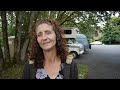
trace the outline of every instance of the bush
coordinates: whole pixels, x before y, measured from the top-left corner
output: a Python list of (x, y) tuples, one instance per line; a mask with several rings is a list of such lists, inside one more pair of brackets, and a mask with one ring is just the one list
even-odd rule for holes
[(85, 79), (86, 76), (88, 72), (88, 67), (86, 65), (82, 64), (78, 64), (78, 67), (79, 79)]
[(14, 66), (8, 69), (1, 72), (0, 80), (1, 79), (21, 79), (23, 69), (23, 65), (14, 65)]
[[(6, 70), (1, 72), (0, 80), (1, 79), (21, 79), (23, 69), (23, 65), (14, 65), (14, 66)], [(88, 72), (88, 67), (87, 66), (82, 64), (78, 64), (78, 67), (79, 79), (85, 79), (85, 77)]]

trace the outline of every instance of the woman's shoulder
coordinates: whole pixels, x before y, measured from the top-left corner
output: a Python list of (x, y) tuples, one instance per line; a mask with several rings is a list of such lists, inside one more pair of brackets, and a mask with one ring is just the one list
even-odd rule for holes
[(33, 65), (34, 63), (34, 61), (32, 60), (27, 60), (26, 62), (25, 60), (25, 65)]
[(30, 61), (26, 61), (24, 65), (23, 73), (22, 78), (23, 79), (27, 79), (34, 78), (34, 74), (36, 70), (34, 66), (34, 63)]
[(72, 62), (68, 64), (69, 63), (64, 63), (64, 78), (67, 79), (78, 79), (78, 73), (77, 64), (73, 59)]
[(29, 69), (34, 67), (34, 62), (30, 60), (27, 60), (24, 65), (25, 70), (26, 69)]
[(74, 60), (73, 59), (71, 65), (72, 65), (76, 66), (77, 64), (78, 63)]
[(74, 59), (71, 64), (71, 76), (69, 76), (73, 79), (78, 79), (78, 68), (77, 63)]

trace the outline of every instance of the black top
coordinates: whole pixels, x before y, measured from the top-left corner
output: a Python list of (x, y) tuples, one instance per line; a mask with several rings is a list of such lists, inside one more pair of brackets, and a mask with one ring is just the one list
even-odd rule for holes
[[(61, 79), (78, 79), (78, 72), (77, 63), (73, 60), (71, 64), (63, 63), (62, 67), (63, 65), (63, 69), (61, 69), (58, 75), (59, 77), (59, 75), (63, 75), (63, 78)], [(24, 66), (23, 75), (22, 74), (22, 79), (36, 79), (37, 71), (39, 71), (39, 69), (36, 69), (34, 65), (35, 64), (29, 64), (29, 62), (26, 62)], [(43, 79), (50, 79), (48, 75), (46, 78)], [(56, 78), (57, 80), (57, 77)]]
[[(38, 79), (50, 79), (50, 78), (45, 69), (43, 68), (38, 68), (36, 74), (35, 78)], [(63, 63), (61, 63), (60, 67), (59, 72), (55, 79), (64, 79), (64, 75), (63, 71), (64, 67), (63, 68)]]

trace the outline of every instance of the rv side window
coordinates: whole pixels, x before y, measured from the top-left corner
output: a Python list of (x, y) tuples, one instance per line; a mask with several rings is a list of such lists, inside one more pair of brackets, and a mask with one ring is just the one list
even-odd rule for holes
[(76, 30), (77, 34), (80, 34), (80, 31), (78, 30)]
[(64, 34), (72, 34), (72, 31), (70, 30), (64, 30)]

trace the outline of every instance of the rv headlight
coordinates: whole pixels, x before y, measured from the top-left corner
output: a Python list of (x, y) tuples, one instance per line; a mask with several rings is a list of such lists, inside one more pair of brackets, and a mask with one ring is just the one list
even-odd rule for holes
[(85, 47), (81, 44), (80, 43), (80, 48), (84, 48)]

